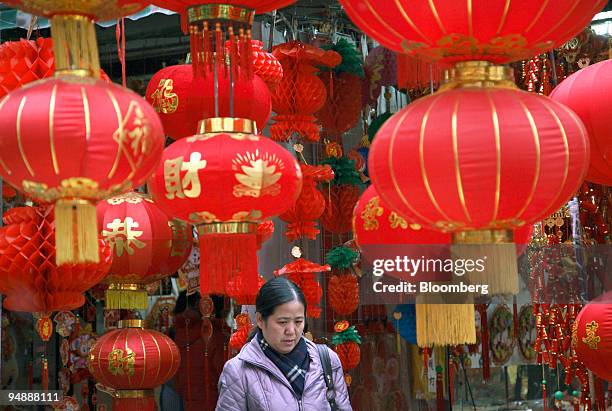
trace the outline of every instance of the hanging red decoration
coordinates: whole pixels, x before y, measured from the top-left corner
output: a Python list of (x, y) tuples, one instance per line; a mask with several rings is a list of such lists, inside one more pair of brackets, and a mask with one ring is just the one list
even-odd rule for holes
[(106, 309), (147, 309), (148, 301), (145, 286), (173, 273), (186, 261), (192, 249), (192, 231), (190, 226), (182, 221), (170, 218), (153, 202), (150, 196), (135, 192), (131, 192), (100, 202), (97, 207), (98, 221), (101, 233), (113, 250), (113, 262), (109, 276), (105, 281), (110, 284), (106, 294)]
[(180, 353), (178, 348), (172, 340), (164, 334), (153, 330), (142, 329), (142, 320), (125, 320), (120, 323), (120, 328), (109, 332), (100, 337), (90, 351), (88, 359), (88, 368), (93, 376), (99, 383), (108, 388), (113, 398), (112, 410), (126, 411), (130, 410), (153, 411), (157, 409), (153, 390), (174, 376), (180, 365)]
[(354, 325), (349, 327), (348, 321), (341, 321), (335, 324), (334, 329), (336, 333), (332, 338), (332, 343), (335, 345), (334, 349), (338, 355), (341, 362), (343, 371), (346, 373), (358, 366), (361, 358), (361, 353), (359, 344), (361, 344), (361, 339)]
[(359, 285), (356, 275), (347, 272), (346, 274), (334, 275), (329, 280), (327, 291), (328, 301), (334, 312), (340, 315), (350, 315), (358, 308), (359, 298)]
[(5, 42), (0, 45), (0, 98), (9, 92), (28, 83), (51, 76), (54, 72), (54, 63), (53, 48), (51, 39), (41, 37), (34, 41), (22, 39), (18, 41), (11, 41)]
[(291, 242), (303, 237), (314, 240), (319, 233), (316, 221), (324, 212), (326, 203), (324, 196), (317, 188), (317, 183), (328, 182), (333, 179), (333, 171), (328, 165), (320, 166), (313, 166), (305, 164), (300, 164), (303, 177), (303, 184), (302, 189), (298, 198), (294, 205), (286, 212), (279, 216), (282, 220), (288, 223), (285, 234), (288, 240)]
[(161, 162), (150, 181), (149, 187), (158, 206), (171, 215), (197, 225), (199, 231), (201, 271), (200, 285), (202, 294), (225, 294), (225, 287), (230, 278), (239, 273), (244, 276), (244, 287), (254, 289), (258, 278), (256, 254), (256, 234), (257, 224), (266, 219), (284, 212), (293, 204), (299, 194), (302, 181), (301, 172), (293, 156), (281, 146), (266, 138), (252, 134), (253, 122), (243, 119), (218, 118), (204, 120), (201, 125), (202, 134), (177, 141), (166, 149)]
[[(333, 233), (341, 234), (349, 232), (352, 227), (352, 218), (353, 210), (359, 198), (362, 182), (358, 173), (356, 170), (354, 161), (344, 157), (332, 156), (325, 160), (324, 163), (330, 165), (334, 173), (334, 178), (329, 185), (323, 187), (324, 196), (326, 204), (325, 210), (321, 216), (320, 221), (323, 228)], [(326, 152), (330, 146), (338, 144), (332, 142), (327, 145)]]
[(257, 249), (261, 248), (262, 244), (267, 241), (271, 238), (274, 232), (274, 222), (271, 220), (267, 220), (262, 222), (257, 225), (256, 233), (257, 239)]
[(38, 334), (42, 341), (47, 342), (49, 341), (53, 333), (53, 323), (51, 319), (48, 315), (44, 315), (37, 319), (36, 324), (36, 330)]
[(10, 6), (38, 16), (51, 17), (58, 15), (67, 14), (83, 15), (96, 20), (107, 20), (136, 13), (137, 12), (147, 6), (148, 2), (135, 0), (96, 0), (83, 2), (65, 1), (33, 0), (7, 0), (3, 2)]
[(316, 74), (318, 70), (317, 66), (336, 67), (341, 61), (341, 56), (333, 50), (325, 51), (316, 47), (295, 41), (276, 46), (273, 50), (273, 54), (281, 63), (283, 67), (283, 79), (272, 92), (272, 99), (273, 109), (276, 114), (274, 118), (275, 122), (270, 129), (272, 139), (279, 141), (286, 141), (294, 132), (305, 140), (315, 142), (320, 139), (319, 128), (315, 122), (314, 114), (324, 105), (327, 95), (325, 86)]
[(316, 116), (323, 129), (324, 134), (330, 138), (341, 139), (341, 135), (352, 128), (359, 121), (361, 114), (361, 98), (362, 80), (359, 76), (349, 73), (331, 74), (324, 72), (319, 77), (321, 78), (327, 91), (327, 98), (323, 106), (316, 114)]
[(609, 137), (609, 131), (612, 126), (612, 120), (608, 110), (607, 98), (612, 87), (612, 62), (607, 60), (586, 67), (571, 75), (555, 88), (551, 94), (551, 98), (566, 105), (574, 111), (583, 122), (588, 132), (591, 150), (591, 160), (589, 170), (586, 179), (592, 182), (605, 185), (612, 186), (612, 141)]
[(322, 296), (322, 289), (316, 278), (316, 274), (323, 272), (327, 272), (331, 270), (330, 265), (319, 265), (303, 258), (299, 258), (294, 261), (285, 265), (281, 268), (274, 271), (275, 276), (285, 275), (288, 279), (296, 284), (303, 291), (307, 305), (307, 317), (312, 318), (319, 318), (321, 313), (320, 301)]
[(608, 292), (585, 306), (580, 311), (574, 323), (572, 331), (572, 344), (576, 352), (578, 359), (590, 370), (599, 377), (605, 380), (612, 380), (612, 369), (610, 359), (612, 352), (612, 346), (610, 342), (612, 306), (610, 302), (612, 298), (612, 293)]
[(407, 55), (400, 53), (396, 53), (397, 63), (397, 85), (399, 89), (416, 90), (421, 90), (433, 88), (437, 89), (441, 83), (442, 77), (442, 72), (446, 65), (439, 63), (435, 63), (427, 61), (421, 57)]
[(222, 5), (227, 5), (244, 8), (255, 11), (257, 13), (264, 13), (285, 7), (295, 2), (295, 0), (225, 0), (221, 1), (217, 0), (156, 0), (152, 3), (163, 8), (168, 9), (183, 14), (187, 14), (190, 8), (194, 10), (201, 5), (207, 5), (213, 8), (222, 8)]
[(229, 74), (223, 71), (218, 72), (216, 93), (214, 83), (214, 76), (210, 75), (203, 78), (194, 78), (192, 66), (188, 65), (177, 65), (166, 67), (154, 74), (149, 83), (146, 92), (146, 97), (160, 117), (166, 134), (174, 139), (178, 139), (197, 134), (200, 120), (213, 117), (227, 117), (246, 118), (254, 120), (258, 130), (263, 130), (271, 114), (271, 102), (270, 93), (265, 83), (257, 75), (250, 78), (241, 77), (230, 81)]
[(268, 52), (263, 49), (263, 42), (256, 40), (252, 40), (253, 52), (253, 67), (254, 73), (264, 81), (270, 90), (273, 90), (283, 77), (283, 68), (280, 62), (273, 54)]
[(227, 296), (233, 299), (236, 304), (245, 305), (255, 305), (255, 301), (260, 288), (265, 284), (265, 280), (260, 276), (257, 277), (255, 286), (251, 287), (251, 282), (246, 276), (239, 272), (237, 275), (229, 279), (226, 285), (225, 289)]
[(581, 31), (598, 11), (606, 4), (606, 0), (562, 0), (554, 2), (534, 2), (527, 0), (490, 2), (485, 0), (472, 0), (459, 4), (451, 0), (400, 0), (393, 2), (378, 2), (371, 0), (339, 0), (353, 22), (385, 47), (406, 54), (416, 54), (448, 62), (474, 60), (485, 60), (497, 63), (526, 59), (562, 44)]
[(6, 309), (16, 311), (50, 313), (54, 311), (71, 310), (82, 306), (85, 301), (83, 293), (105, 278), (110, 268), (112, 260), (112, 250), (103, 240), (99, 240), (99, 263), (75, 264), (66, 264), (58, 267), (55, 263), (55, 228), (53, 206), (45, 207), (17, 207), (6, 212), (3, 217), (4, 227), (0, 228), (0, 293), (5, 296), (3, 304)]
[(249, 315), (245, 313), (241, 313), (236, 316), (235, 319), (237, 330), (230, 336), (229, 346), (231, 349), (237, 352), (247, 343), (248, 336), (252, 328), (252, 324)]

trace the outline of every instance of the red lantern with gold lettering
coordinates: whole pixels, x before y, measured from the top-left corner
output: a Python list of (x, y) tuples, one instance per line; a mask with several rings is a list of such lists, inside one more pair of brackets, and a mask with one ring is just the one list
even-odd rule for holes
[(90, 350), (88, 361), (89, 370), (97, 382), (108, 388), (113, 398), (112, 410), (117, 411), (153, 411), (157, 409), (153, 390), (173, 377), (180, 365), (180, 351), (174, 342), (167, 336), (159, 332), (142, 328), (142, 320), (124, 320), (119, 323), (119, 328), (106, 333), (102, 336)]
[(608, 381), (612, 381), (612, 365), (610, 361), (612, 354), (611, 334), (612, 330), (612, 292), (609, 292), (599, 297), (583, 307), (579, 313), (573, 325), (572, 336), (572, 344), (576, 352), (578, 359), (590, 370), (600, 378)]
[(300, 191), (302, 182), (301, 172), (294, 157), (280, 145), (262, 136), (255, 135), (253, 122), (245, 119), (215, 118), (201, 121), (201, 134), (176, 141), (165, 150), (162, 159), (149, 184), (154, 200), (167, 213), (198, 226), (201, 252), (201, 293), (206, 294), (225, 294), (225, 288), (229, 279), (239, 274), (243, 276), (245, 287), (255, 288), (258, 276), (256, 254), (257, 245), (256, 236), (257, 224), (267, 218), (283, 213), (294, 203)]
[(98, 51), (93, 21), (97, 18), (108, 19), (135, 12), (144, 6), (141, 2), (124, 0), (76, 2), (50, 2), (46, 0), (12, 1), (8, 3), (35, 14), (51, 18), (56, 76), (16, 89), (4, 97), (0, 104), (0, 126), (4, 131), (0, 137), (0, 176), (38, 202), (55, 203), (57, 260), (58, 265), (69, 263), (98, 262), (98, 244), (94, 203), (100, 200), (126, 192), (143, 183), (159, 160), (164, 142), (162, 126), (153, 108), (135, 93), (119, 86), (101, 81)]
[(106, 294), (106, 309), (147, 309), (148, 301), (145, 285), (156, 281), (172, 273), (186, 261), (192, 249), (192, 229), (187, 223), (169, 217), (151, 200), (150, 196), (133, 192), (100, 202), (97, 207), (98, 218), (101, 234), (113, 249), (113, 264), (106, 282), (110, 284)]
[(408, 0), (386, 1), (364, 0), (339, 0), (347, 14), (355, 24), (387, 48), (407, 54), (417, 54), (448, 62), (472, 60), (484, 60), (500, 63), (529, 58), (560, 45), (582, 30), (605, 4), (606, 0), (581, 0), (533, 1), (527, 0), (505, 1), (471, 0), (459, 3), (453, 0)]

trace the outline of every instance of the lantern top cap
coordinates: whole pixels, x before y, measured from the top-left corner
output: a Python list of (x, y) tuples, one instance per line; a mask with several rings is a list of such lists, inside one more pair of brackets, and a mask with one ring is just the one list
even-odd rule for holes
[(127, 319), (125, 320), (120, 320), (118, 323), (118, 328), (144, 328), (143, 320), (139, 319)]
[(496, 65), (487, 61), (468, 61), (457, 63), (450, 69), (445, 72), (444, 77), (444, 84), (440, 87), (440, 91), (458, 88), (484, 88), (488, 87), (499, 88), (509, 88), (516, 89), (513, 69), (509, 67), (501, 65)]
[(234, 133), (257, 134), (257, 129), (255, 121), (249, 119), (224, 117), (217, 117), (215, 118), (210, 118), (204, 119), (199, 122), (199, 128), (198, 133), (201, 134)]
[(202, 21), (216, 21), (220, 22), (225, 21), (229, 21), (242, 24), (248, 26), (252, 25), (256, 11), (254, 10), (239, 6), (227, 4), (202, 4), (190, 7), (187, 10), (187, 15), (189, 23), (196, 23)]

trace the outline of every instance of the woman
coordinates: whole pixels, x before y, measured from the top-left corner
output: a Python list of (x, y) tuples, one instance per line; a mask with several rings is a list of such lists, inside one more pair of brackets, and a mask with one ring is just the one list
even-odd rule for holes
[[(322, 411), (331, 409), (326, 383), (324, 377), (324, 368), (316, 345), (303, 337), (305, 321), (306, 303), (302, 291), (293, 283), (282, 277), (277, 277), (262, 286), (256, 298), (256, 318), (257, 326), (252, 338), (242, 349), (238, 355), (227, 362), (219, 379), (219, 396), (216, 411)], [(352, 411), (340, 361), (336, 353), (325, 347), (329, 354), (332, 373), (333, 391), (335, 391), (335, 409), (339, 411)]]

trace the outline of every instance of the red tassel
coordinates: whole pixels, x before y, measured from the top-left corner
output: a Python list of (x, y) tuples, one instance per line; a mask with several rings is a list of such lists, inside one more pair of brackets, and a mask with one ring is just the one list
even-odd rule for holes
[(112, 411), (132, 411), (136, 410), (141, 411), (156, 411), (157, 409), (156, 403), (154, 397), (145, 397), (141, 398), (113, 398), (112, 403)]
[(602, 411), (606, 409), (605, 404), (605, 393), (602, 380), (594, 375), (593, 378), (594, 378), (595, 398), (595, 409), (598, 410), (602, 410)]
[(253, 76), (253, 56), (252, 37), (251, 30), (247, 28), (245, 50), (247, 58), (245, 65), (244, 64), (245, 70), (245, 76), (250, 80)]
[(216, 23), (215, 28), (215, 43), (216, 65), (218, 69), (218, 72), (221, 72), (221, 68), (225, 65), (225, 52), (224, 54), (225, 49), (224, 45), (222, 28), (220, 23)]
[(200, 234), (200, 287), (202, 295), (217, 294), (226, 294), (225, 287), (229, 280), (240, 273), (243, 280), (243, 287), (248, 290), (257, 287), (258, 272), (257, 267), (257, 249), (256, 234)]

